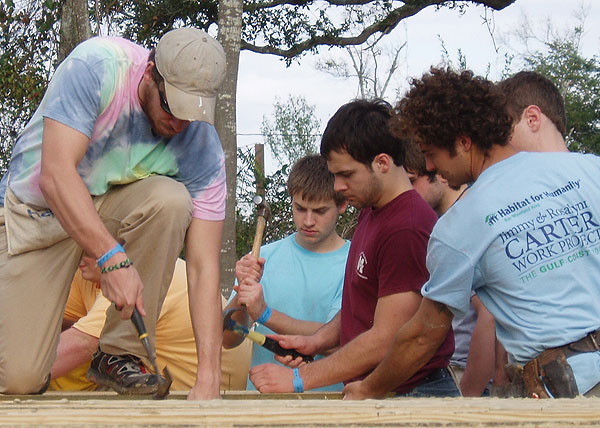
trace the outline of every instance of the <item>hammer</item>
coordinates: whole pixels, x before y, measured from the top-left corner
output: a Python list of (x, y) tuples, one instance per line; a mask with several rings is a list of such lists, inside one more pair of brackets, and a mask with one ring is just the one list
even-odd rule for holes
[(223, 315), (223, 329), (232, 331), (237, 334), (243, 337), (246, 337), (255, 343), (262, 346), (272, 352), (278, 355), (283, 356), (291, 355), (293, 359), (300, 357), (307, 363), (311, 362), (315, 359), (312, 356), (299, 353), (297, 350), (283, 348), (276, 340), (269, 338), (258, 332), (250, 330), (241, 324), (231, 318), (233, 313), (242, 308), (232, 308), (225, 311)]
[(256, 214), (257, 216), (257, 222), (256, 231), (251, 252), (257, 259), (260, 255), (260, 249), (266, 224), (267, 219), (270, 215), (270, 209), (263, 196), (258, 195), (253, 196), (253, 202), (256, 206), (257, 210)]
[(134, 308), (131, 319), (138, 333), (138, 335), (144, 347), (153, 366), (155, 372), (158, 377), (158, 381), (159, 383), (157, 391), (153, 395), (153, 399), (163, 399), (169, 394), (169, 390), (172, 383), (172, 379), (166, 365), (163, 371), (163, 377), (160, 376), (156, 360), (156, 355), (153, 351), (150, 345), (145, 325), (142, 317), (136, 306)]

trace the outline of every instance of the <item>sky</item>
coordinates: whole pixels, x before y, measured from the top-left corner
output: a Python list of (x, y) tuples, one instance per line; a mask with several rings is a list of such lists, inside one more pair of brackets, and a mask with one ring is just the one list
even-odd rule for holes
[[(466, 58), (468, 67), (477, 74), (486, 75), (489, 67), (488, 77), (494, 81), (500, 78), (505, 64), (504, 53), (524, 52), (525, 47), (513, 34), (523, 28), (527, 19), (531, 28), (542, 38), (549, 21), (554, 29), (560, 33), (570, 30), (580, 22), (576, 16), (582, 9), (586, 12), (585, 31), (582, 41), (582, 50), (585, 56), (600, 55), (600, 0), (517, 0), (514, 4), (498, 12), (486, 12), (483, 7), (469, 6), (464, 14), (445, 8), (436, 11), (434, 7), (430, 7), (410, 18), (406, 19), (382, 41), (389, 46), (398, 46), (406, 41), (407, 45), (400, 55), (401, 63), (394, 86), (406, 90), (408, 86), (407, 82), (410, 77), (419, 77), (433, 65), (439, 65), (442, 60), (442, 40), (451, 60), (457, 62), (459, 49)], [(306, 55), (298, 62), (287, 68), (284, 62), (275, 56), (242, 51), (240, 62), (237, 99), (237, 117), (238, 143), (240, 147), (262, 142), (262, 137), (248, 134), (259, 134), (264, 115), (270, 117), (273, 112), (273, 105), (277, 100), (286, 101), (289, 95), (303, 95), (309, 104), (314, 105), (323, 130), (328, 120), (339, 107), (357, 96), (357, 79), (344, 79), (332, 76), (315, 68), (316, 61), (325, 57), (342, 55), (341, 50), (323, 48), (319, 55)], [(388, 91), (385, 98), (392, 103), (396, 100), (394, 91)], [(484, 21), (486, 17), (492, 28), (491, 34)], [(519, 62), (517, 57), (512, 64)]]

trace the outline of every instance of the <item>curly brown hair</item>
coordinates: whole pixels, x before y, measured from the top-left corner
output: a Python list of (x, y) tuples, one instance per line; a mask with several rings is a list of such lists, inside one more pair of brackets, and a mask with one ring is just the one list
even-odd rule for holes
[(451, 156), (456, 155), (455, 146), (457, 138), (466, 136), (470, 138), (473, 144), (487, 154), (493, 145), (506, 145), (511, 134), (512, 122), (505, 109), (506, 102), (503, 94), (496, 85), (484, 78), (475, 76), (471, 71), (456, 72), (450, 69), (438, 69), (432, 67), (429, 73), (425, 73), (420, 79), (413, 79), (411, 83), (412, 88), (396, 106), (397, 117), (393, 127), (394, 133), (411, 136), (414, 140), (447, 150)]

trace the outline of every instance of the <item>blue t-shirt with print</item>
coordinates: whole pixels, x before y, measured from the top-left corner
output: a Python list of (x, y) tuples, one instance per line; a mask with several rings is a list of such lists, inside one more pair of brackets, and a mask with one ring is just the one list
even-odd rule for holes
[[(600, 187), (600, 160), (597, 156), (568, 153), (519, 153), (486, 169), (463, 198), (440, 219), (433, 230), (428, 248), (427, 265), (431, 275), (421, 292), (426, 297), (445, 304), (456, 314), (464, 314), (469, 308), (471, 294), (474, 290), (496, 321), (498, 339), (519, 363), (525, 363), (547, 348), (561, 346), (579, 339), (600, 327)], [(585, 353), (570, 359), (581, 394), (600, 381), (600, 353)]]

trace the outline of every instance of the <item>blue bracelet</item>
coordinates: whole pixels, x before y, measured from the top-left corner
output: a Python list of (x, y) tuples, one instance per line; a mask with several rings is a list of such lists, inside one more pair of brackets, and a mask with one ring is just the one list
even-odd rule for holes
[(294, 378), (293, 380), (294, 392), (298, 393), (302, 393), (304, 392), (304, 388), (303, 381), (299, 374), (298, 368), (294, 368), (293, 371)]
[(266, 324), (270, 318), (272, 314), (272, 311), (270, 307), (268, 306), (267, 306), (263, 313), (260, 316), (256, 321), (257, 323), (262, 324)]
[(97, 263), (98, 267), (102, 268), (103, 264), (114, 255), (119, 252), (125, 253), (125, 251), (123, 247), (122, 247), (120, 243), (117, 243), (112, 249), (108, 251), (101, 257), (97, 260)]

